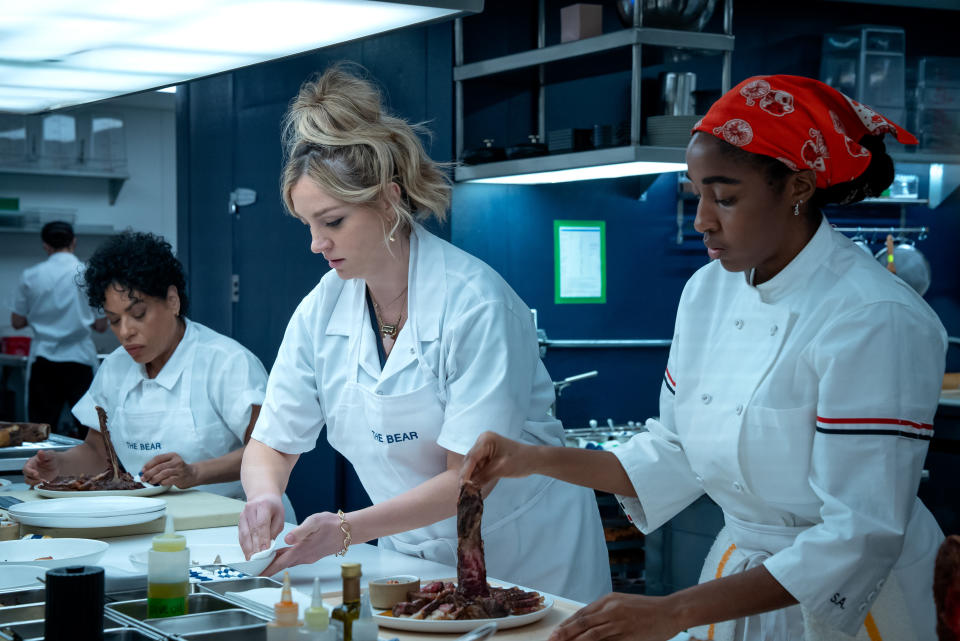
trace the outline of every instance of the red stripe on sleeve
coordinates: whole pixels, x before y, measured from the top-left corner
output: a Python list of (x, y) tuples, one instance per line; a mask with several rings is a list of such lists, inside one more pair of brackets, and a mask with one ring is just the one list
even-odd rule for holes
[(829, 424), (885, 424), (906, 426), (918, 429), (933, 430), (933, 424), (919, 423), (903, 419), (891, 418), (826, 418), (817, 416), (817, 421)]
[(676, 387), (676, 383), (672, 377), (670, 373), (668, 368), (665, 369), (666, 375), (670, 383), (673, 387)]

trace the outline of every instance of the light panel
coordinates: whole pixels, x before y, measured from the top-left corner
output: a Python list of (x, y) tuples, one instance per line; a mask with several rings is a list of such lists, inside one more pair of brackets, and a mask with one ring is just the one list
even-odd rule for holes
[(482, 10), (484, 0), (421, 0), (427, 7), (414, 0), (164, 0), (148, 3), (113, 0), (0, 0), (0, 112), (31, 113), (182, 83), (194, 79), (373, 35), (378, 33)]
[(611, 178), (678, 171), (686, 171), (687, 167), (686, 163), (641, 161), (631, 162), (531, 173), (475, 179), (464, 181), (474, 183), (505, 184), (518, 184), (522, 185), (556, 183)]

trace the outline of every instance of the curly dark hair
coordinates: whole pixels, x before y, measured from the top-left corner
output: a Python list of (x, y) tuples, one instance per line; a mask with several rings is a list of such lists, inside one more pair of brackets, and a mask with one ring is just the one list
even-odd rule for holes
[(113, 285), (128, 293), (136, 291), (156, 298), (165, 299), (170, 285), (176, 286), (180, 300), (180, 317), (185, 317), (190, 306), (186, 291), (186, 278), (182, 264), (173, 253), (171, 245), (160, 236), (154, 234), (127, 230), (109, 238), (99, 246), (87, 263), (83, 284), (90, 306), (102, 310), (107, 288)]
[[(864, 135), (858, 143), (871, 152), (871, 162), (861, 175), (850, 181), (836, 184), (826, 188), (817, 188), (812, 199), (810, 213), (819, 217), (820, 208), (829, 204), (848, 204), (858, 202), (866, 198), (880, 195), (894, 180), (894, 164), (892, 159), (886, 152), (885, 144), (881, 135)], [(719, 139), (722, 153), (733, 161), (749, 164), (764, 173), (771, 188), (780, 193), (785, 187), (787, 178), (793, 171), (781, 161), (769, 156), (749, 152)]]

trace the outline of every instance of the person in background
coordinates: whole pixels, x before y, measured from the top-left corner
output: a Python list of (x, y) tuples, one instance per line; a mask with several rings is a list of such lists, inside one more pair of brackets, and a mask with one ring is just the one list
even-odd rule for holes
[(107, 465), (106, 451), (100, 434), (96, 406), (105, 408), (113, 444), (124, 469), (147, 483), (205, 490), (236, 498), (243, 498), (239, 477), (243, 449), (259, 413), (268, 377), (261, 361), (239, 343), (186, 318), (189, 307), (184, 269), (165, 240), (153, 234), (127, 231), (109, 239), (99, 247), (89, 261), (84, 276), (88, 304), (103, 309), (120, 346), (103, 361), (89, 390), (72, 409), (77, 419), (91, 429), (84, 443), (63, 453), (41, 451), (24, 465), (24, 476), (31, 485), (63, 475), (101, 472)]
[(696, 126), (686, 153), (688, 175), (700, 199), (695, 222), (712, 261), (692, 275), (682, 294), (660, 396), (660, 418), (646, 422), (648, 430), (612, 452), (534, 447), (491, 433), (482, 435), (462, 466), (462, 478), (486, 484), (496, 479), (542, 474), (618, 494), (623, 508), (642, 532), (654, 531), (705, 492), (724, 510), (725, 524), (706, 559), (700, 584), (664, 597), (612, 594), (584, 608), (556, 629), (551, 640), (667, 639), (687, 628), (696, 639), (934, 641), (936, 617), (932, 589), (935, 556), (943, 536), (933, 517), (916, 495), (931, 434), (945, 365), (946, 333), (936, 314), (910, 286), (891, 274), (828, 223), (820, 208), (879, 195), (893, 180), (893, 164), (882, 141), (884, 133), (913, 145), (917, 139), (879, 114), (814, 79), (779, 75), (748, 78), (722, 97)]
[[(450, 200), (449, 180), (426, 154), (413, 126), (384, 112), (380, 95), (373, 84), (337, 65), (303, 86), (285, 118), (286, 161), (281, 189), (288, 211), (310, 229), (312, 252), (322, 254), (332, 268), (303, 300), (290, 320), (269, 380), (262, 413), (243, 458), (242, 479), (248, 498), (239, 525), (240, 542), (247, 555), (265, 548), (281, 530), (279, 497), (300, 454), (313, 448), (325, 425), (328, 442), (351, 462), (374, 505), (351, 513), (313, 513), (284, 538), (290, 547), (282, 548), (265, 574), (346, 550), (350, 544), (376, 539), (383, 548), (451, 565), (457, 565), (456, 515), (459, 464), (480, 433), (491, 428), (528, 443), (562, 445), (564, 428), (547, 412), (554, 400), (553, 385), (540, 359), (530, 309), (492, 268), (427, 231), (420, 223), (430, 218), (443, 222)], [(610, 591), (611, 581), (595, 493), (543, 477), (509, 482), (486, 498), (482, 527), (488, 576), (573, 598), (592, 599)]]
[(59, 421), (64, 406), (72, 407), (90, 387), (97, 358), (91, 331), (104, 332), (107, 326), (105, 317), (98, 318), (87, 304), (79, 283), (83, 265), (74, 254), (77, 242), (72, 226), (65, 221), (48, 222), (41, 230), (42, 247), (48, 256), (47, 260), (24, 271), (15, 292), (12, 305), (11, 324), (15, 330), (30, 326), (34, 333), (28, 391), (28, 421), (49, 424), (54, 431), (82, 439), (86, 437), (86, 428), (75, 420), (69, 429), (60, 428)]

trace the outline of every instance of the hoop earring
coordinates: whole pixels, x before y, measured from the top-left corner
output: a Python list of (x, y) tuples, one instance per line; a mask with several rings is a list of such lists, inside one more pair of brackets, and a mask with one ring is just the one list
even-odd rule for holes
[(794, 204), (793, 212), (795, 216), (799, 216), (800, 212), (800, 204), (804, 201), (800, 200)]

